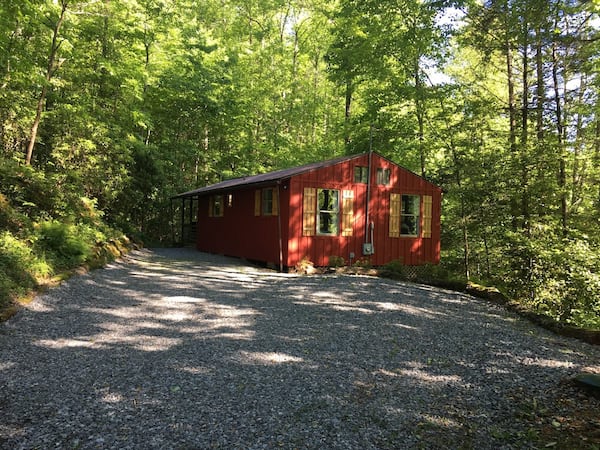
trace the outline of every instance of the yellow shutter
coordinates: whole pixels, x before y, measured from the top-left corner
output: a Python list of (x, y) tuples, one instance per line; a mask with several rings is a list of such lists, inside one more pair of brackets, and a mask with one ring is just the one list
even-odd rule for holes
[(343, 199), (342, 206), (342, 236), (353, 236), (353, 212), (354, 192), (351, 190), (344, 190), (342, 195)]
[(316, 189), (307, 187), (304, 188), (303, 205), (303, 236), (312, 236), (315, 234), (316, 214)]
[(272, 198), (272, 215), (276, 217), (279, 213), (279, 208), (278, 189), (274, 188), (272, 190), (273, 193)]
[(432, 230), (432, 196), (425, 195), (423, 198), (423, 227), (422, 238), (431, 238)]
[(260, 216), (261, 214), (261, 190), (256, 190), (255, 193), (255, 202), (254, 215), (256, 216)]
[(389, 237), (399, 237), (400, 235), (401, 199), (401, 195), (396, 193), (390, 193), (390, 207), (389, 230)]
[(208, 217), (213, 217), (214, 205), (214, 197), (210, 195), (209, 200), (208, 213)]

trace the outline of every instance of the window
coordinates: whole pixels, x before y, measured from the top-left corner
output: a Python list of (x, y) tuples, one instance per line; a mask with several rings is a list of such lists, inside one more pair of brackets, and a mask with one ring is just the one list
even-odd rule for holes
[(263, 189), (262, 192), (262, 214), (265, 215), (272, 215), (273, 211), (273, 191), (272, 187), (267, 189)]
[(377, 171), (377, 184), (380, 185), (389, 185), (390, 183), (390, 176), (391, 172), (389, 168), (378, 168)]
[(354, 171), (354, 182), (357, 183), (361, 183), (366, 184), (368, 181), (368, 167), (360, 166), (355, 166)]
[(266, 188), (264, 189), (255, 191), (255, 202), (254, 215), (257, 216), (263, 215), (264, 216), (278, 216), (278, 194), (277, 189), (273, 188)]
[(209, 217), (223, 217), (223, 195), (214, 195), (209, 198), (209, 212), (208, 210)]
[(302, 236), (314, 236), (315, 234), (327, 236), (352, 236), (354, 224), (354, 190), (346, 190), (342, 191), (341, 205), (340, 202), (340, 191), (336, 190), (322, 189), (318, 189), (311, 187), (304, 187), (302, 221), (303, 223)]
[(401, 200), (401, 209), (400, 232), (400, 236), (419, 236), (419, 226), (420, 204), (420, 197), (415, 195), (402, 195)]
[(339, 191), (330, 189), (317, 189), (317, 235), (338, 235), (339, 229)]
[(227, 207), (231, 208), (233, 205), (233, 194), (228, 194), (226, 198), (228, 199), (226, 201)]

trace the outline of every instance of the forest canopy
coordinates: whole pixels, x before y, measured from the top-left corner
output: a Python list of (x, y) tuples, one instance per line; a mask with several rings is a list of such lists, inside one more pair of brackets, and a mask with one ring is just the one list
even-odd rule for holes
[(444, 188), (442, 266), (452, 276), (498, 286), (512, 298), (563, 323), (600, 328), (600, 58), (600, 4), (596, 1), (552, 0), (496, 0), (474, 1), (414, 0), (24, 0), (0, 3), (0, 294), (5, 296), (19, 286), (35, 285), (36, 279), (87, 259), (94, 246), (124, 233), (147, 243), (171, 243), (169, 200), (173, 194), (222, 180), (373, 149)]

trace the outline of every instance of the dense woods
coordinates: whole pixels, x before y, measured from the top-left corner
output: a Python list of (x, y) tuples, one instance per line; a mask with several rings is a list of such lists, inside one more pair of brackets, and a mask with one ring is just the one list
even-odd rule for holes
[(600, 83), (600, 4), (588, 0), (486, 0), (482, 2), (431, 0), (24, 0), (0, 3), (0, 296), (4, 297), (62, 268), (85, 261), (99, 244), (119, 238), (121, 232), (147, 243), (170, 243), (170, 195), (225, 179), (373, 149), (441, 186), (445, 190), (441, 270), (449, 276), (498, 286), (514, 299), (561, 322), (594, 328), (600, 327)]

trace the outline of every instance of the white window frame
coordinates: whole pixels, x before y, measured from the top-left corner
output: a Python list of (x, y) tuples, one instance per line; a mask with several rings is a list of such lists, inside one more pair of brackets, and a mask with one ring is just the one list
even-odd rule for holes
[[(331, 189), (317, 188), (317, 199), (316, 223), (316, 234), (320, 236), (338, 236), (340, 232), (340, 190), (336, 189)], [(321, 201), (321, 194), (326, 191), (336, 193), (336, 200), (334, 205), (331, 205), (331, 209), (322, 208)], [(323, 232), (321, 229), (323, 218), (330, 215), (329, 225), (333, 225), (334, 230), (327, 232)]]
[[(402, 194), (401, 198), (400, 221), (400, 236), (411, 237), (418, 237), (420, 232), (420, 210), (421, 198), (419, 195), (409, 194)], [(408, 208), (409, 203), (405, 203), (411, 198), (414, 210)]]

